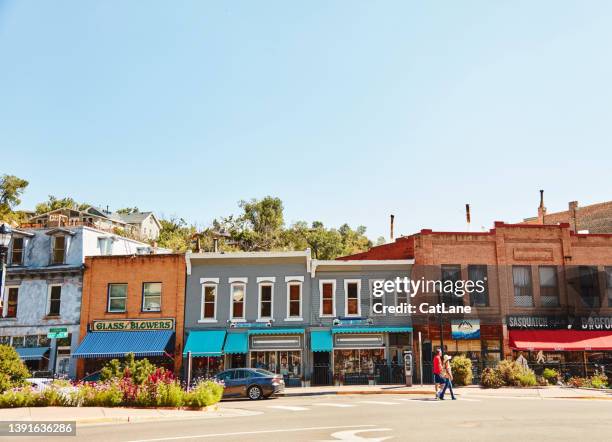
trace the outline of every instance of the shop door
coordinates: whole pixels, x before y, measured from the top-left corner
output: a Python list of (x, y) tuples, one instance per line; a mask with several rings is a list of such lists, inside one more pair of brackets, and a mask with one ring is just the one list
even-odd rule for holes
[(428, 384), (433, 383), (433, 363), (432, 342), (426, 342), (422, 344), (423, 367), (423, 382)]
[(313, 352), (313, 372), (311, 381), (312, 385), (331, 385), (332, 381), (331, 371), (330, 366), (330, 352)]
[(244, 354), (233, 354), (230, 356), (229, 363), (229, 368), (246, 368), (246, 355)]

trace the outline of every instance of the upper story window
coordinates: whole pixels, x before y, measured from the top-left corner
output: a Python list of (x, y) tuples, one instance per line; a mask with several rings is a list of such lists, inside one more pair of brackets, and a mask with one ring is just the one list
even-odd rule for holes
[(4, 317), (11, 318), (16, 318), (17, 316), (18, 299), (19, 287), (7, 287), (6, 290), (7, 296), (6, 294), (7, 299), (6, 316)]
[(360, 296), (361, 282), (360, 280), (345, 280), (345, 316), (360, 316), (361, 314)]
[[(441, 265), (441, 279), (443, 288), (450, 286), (455, 287), (457, 286), (457, 282), (461, 280), (461, 266), (455, 264)], [(454, 289), (449, 292), (446, 288), (442, 294), (442, 301), (449, 305), (459, 306), (463, 304), (463, 296), (458, 296)]]
[(65, 264), (66, 242), (66, 236), (62, 235), (57, 235), (52, 237), (53, 246), (52, 247), (52, 252), (51, 263), (55, 265), (61, 264)]
[(108, 285), (108, 312), (114, 313), (121, 312), (125, 312), (127, 304), (127, 293), (128, 285), (123, 283), (114, 283)]
[(287, 284), (287, 291), (288, 295), (287, 304), (287, 319), (302, 319), (302, 281), (289, 281)]
[(48, 309), (47, 316), (60, 316), (61, 300), (61, 293), (62, 289), (61, 285), (52, 285), (49, 289)]
[(216, 320), (217, 291), (217, 284), (211, 283), (206, 283), (202, 285), (202, 293), (201, 316), (201, 320)]
[[(409, 293), (407, 288), (402, 285), (396, 289), (395, 296), (396, 306), (400, 306), (403, 304), (408, 304), (409, 302)], [(399, 315), (401, 313), (395, 313)]]
[(232, 304), (231, 309), (231, 319), (245, 319), (245, 306), (246, 288), (246, 284), (237, 282), (231, 284), (231, 300)]
[(518, 307), (532, 307), (533, 305), (532, 276), (531, 267), (527, 266), (513, 266), (512, 270), (513, 274), (514, 298), (514, 305)]
[(555, 307), (559, 306), (559, 295), (557, 273), (557, 266), (539, 266), (540, 292), (540, 302), (542, 307)]
[(326, 280), (328, 281), (320, 280), (320, 316), (327, 316), (331, 317), (335, 316), (335, 296), (336, 284), (335, 280)]
[(18, 266), (23, 265), (24, 259), (24, 251), (25, 239), (22, 237), (14, 237), (12, 241), (11, 261), (11, 265)]
[(147, 282), (143, 284), (143, 291), (142, 310), (149, 312), (159, 312), (161, 308), (162, 283), (154, 282)]
[(470, 288), (471, 292), (470, 295), (470, 305), (477, 307), (489, 307), (488, 282), (488, 273), (486, 265), (468, 265), (468, 280), (473, 283), (473, 287)]
[(268, 319), (272, 318), (273, 314), (273, 283), (259, 283), (259, 315), (258, 319)]
[[(379, 284), (384, 283), (384, 280), (369, 280), (370, 290), (370, 294), (371, 304), (370, 311), (371, 309), (370, 315), (382, 315), (385, 297), (385, 293), (382, 289), (376, 290), (375, 288), (375, 284)], [(380, 293), (377, 296), (376, 293)]]
[(605, 267), (606, 290), (608, 307), (612, 307), (612, 267)]
[(600, 301), (598, 277), (597, 267), (593, 266), (579, 266), (579, 291), (583, 304), (588, 307), (600, 307)]

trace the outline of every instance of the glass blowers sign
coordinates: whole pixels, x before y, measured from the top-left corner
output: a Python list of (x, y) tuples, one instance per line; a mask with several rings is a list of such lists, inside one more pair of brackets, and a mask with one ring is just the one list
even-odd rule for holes
[(92, 331), (144, 331), (167, 330), (174, 330), (174, 319), (170, 318), (165, 319), (135, 319), (113, 320), (96, 320), (92, 322)]

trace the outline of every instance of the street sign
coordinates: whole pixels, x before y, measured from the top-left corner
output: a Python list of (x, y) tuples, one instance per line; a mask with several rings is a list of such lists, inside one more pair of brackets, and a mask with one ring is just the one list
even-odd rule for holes
[(55, 328), (50, 328), (48, 333), (47, 334), (47, 338), (52, 339), (56, 339), (67, 338), (68, 336), (68, 332), (66, 327), (53, 327)]

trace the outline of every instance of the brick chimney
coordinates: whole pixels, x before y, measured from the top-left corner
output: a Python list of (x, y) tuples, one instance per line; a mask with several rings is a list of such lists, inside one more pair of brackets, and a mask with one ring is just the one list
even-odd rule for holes
[(394, 216), (392, 213), (390, 216), (390, 242), (393, 242), (394, 240)]
[(538, 209), (538, 224), (544, 224), (545, 222), (546, 208), (544, 205), (544, 190), (540, 190), (540, 203)]
[(571, 228), (576, 232), (578, 231), (577, 224), (577, 217), (578, 201), (572, 201), (568, 203), (568, 207), (570, 227)]

